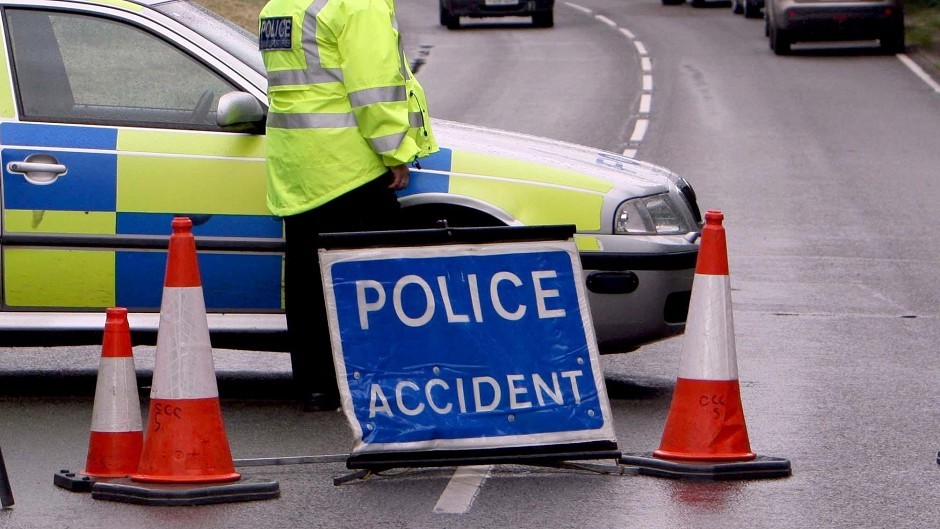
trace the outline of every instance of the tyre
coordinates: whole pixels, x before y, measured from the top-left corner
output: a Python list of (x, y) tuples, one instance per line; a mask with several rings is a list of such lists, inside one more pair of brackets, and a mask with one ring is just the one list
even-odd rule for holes
[(732, 0), (732, 6), (731, 4), (733, 14), (741, 14), (745, 12), (744, 7), (741, 0)]
[(661, 0), (662, 5), (679, 5), (683, 4), (685, 0)]
[(705, 7), (705, 0), (691, 0), (691, 6), (695, 8), (700, 8)]
[(884, 53), (891, 55), (902, 53), (904, 52), (906, 48), (903, 27), (900, 29), (896, 29), (889, 31), (882, 35), (879, 41), (881, 49)]
[(761, 10), (756, 0), (742, 0), (743, 6), (742, 11), (745, 18), (750, 19), (761, 18)]
[(553, 11), (549, 11), (545, 12), (539, 12), (532, 15), (532, 21), (534, 26), (547, 28), (553, 26)]
[(776, 55), (781, 56), (790, 54), (791, 48), (791, 42), (790, 38), (783, 30), (779, 30), (776, 26), (771, 26), (770, 31), (770, 46)]
[(459, 16), (452, 15), (445, 7), (443, 3), (439, 3), (439, 14), (440, 24), (446, 27), (451, 30), (460, 28)]

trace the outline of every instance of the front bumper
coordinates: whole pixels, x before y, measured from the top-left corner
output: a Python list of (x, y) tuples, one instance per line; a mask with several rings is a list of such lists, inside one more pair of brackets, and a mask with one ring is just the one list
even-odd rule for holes
[(581, 252), (581, 258), (588, 300), (600, 351), (604, 354), (632, 351), (643, 345), (680, 334), (684, 331), (698, 248), (692, 248), (673, 253), (651, 254), (597, 252)]

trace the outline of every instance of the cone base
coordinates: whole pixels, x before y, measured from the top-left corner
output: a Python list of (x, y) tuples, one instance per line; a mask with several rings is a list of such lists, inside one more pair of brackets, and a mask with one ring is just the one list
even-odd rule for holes
[(129, 476), (131, 480), (135, 482), (161, 484), (204, 484), (221, 483), (237, 481), (241, 478), (241, 474), (237, 473), (225, 473), (227, 474), (192, 476), (187, 476), (183, 475), (177, 476), (146, 475), (144, 474), (133, 474)]
[(247, 478), (238, 482), (217, 484), (191, 485), (169, 484), (144, 484), (135, 482), (127, 478), (103, 482), (96, 482), (92, 488), (92, 499), (146, 505), (173, 506), (189, 506), (274, 499), (280, 497), (279, 482), (254, 478)]
[(618, 460), (621, 464), (638, 468), (638, 474), (650, 476), (677, 479), (700, 479), (721, 480), (766, 479), (789, 477), (792, 473), (790, 461), (784, 458), (756, 455), (752, 461), (720, 462), (683, 462), (666, 460), (657, 457), (652, 453), (642, 453), (640, 454), (625, 454)]
[(95, 482), (95, 478), (68, 470), (62, 470), (55, 474), (53, 482), (55, 486), (74, 492), (86, 493), (90, 492)]
[(699, 454), (683, 452), (683, 453), (659, 449), (653, 452), (653, 456), (662, 459), (672, 460), (684, 462), (700, 462), (707, 463), (730, 462), (747, 462), (755, 459), (757, 455), (750, 452), (719, 454), (713, 454), (703, 453)]

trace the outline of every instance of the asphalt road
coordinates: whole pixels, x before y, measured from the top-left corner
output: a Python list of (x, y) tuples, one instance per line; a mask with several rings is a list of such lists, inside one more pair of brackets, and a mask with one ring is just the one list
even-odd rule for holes
[[(455, 469), (415, 470), (334, 487), (331, 480), (346, 473), (341, 462), (241, 469), (248, 475), (280, 481), (279, 500), (192, 508), (153, 508), (101, 502), (52, 487), (52, 475), (61, 468), (80, 468), (85, 458), (97, 348), (0, 350), (0, 441), (16, 494), (16, 508), (0, 512), (0, 527), (37, 528), (95, 525), (131, 527), (627, 527), (662, 528), (933, 527), (940, 513), (938, 400), (937, 327), (940, 187), (936, 180), (940, 142), (940, 96), (898, 60), (861, 45), (796, 49), (792, 57), (775, 57), (768, 48), (761, 22), (731, 15), (729, 8), (666, 7), (653, 0), (584, 0), (556, 5), (555, 29), (532, 29), (521, 20), (466, 21), (464, 30), (448, 31), (439, 26), (433, 0), (399, 0), (399, 15), (409, 54), (423, 62), (418, 73), (429, 94), (433, 116), (546, 136), (635, 154), (680, 173), (695, 186), (702, 207), (725, 212), (742, 398), (752, 447), (759, 454), (790, 458), (794, 475), (785, 479), (742, 482), (681, 482), (638, 476), (516, 466), (493, 466), (463, 513), (438, 512)], [(289, 367), (283, 354), (215, 352), (228, 436), (236, 459), (282, 456), (333, 455), (347, 453), (352, 440), (340, 413), (303, 414), (284, 396)], [(619, 446), (626, 453), (657, 448), (677, 372), (681, 337), (603, 359)], [(144, 377), (152, 366), (152, 349), (136, 348), (138, 367)]]

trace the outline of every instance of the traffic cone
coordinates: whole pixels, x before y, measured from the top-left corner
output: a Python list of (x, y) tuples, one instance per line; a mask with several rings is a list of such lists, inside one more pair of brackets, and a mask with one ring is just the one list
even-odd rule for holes
[(659, 449), (649, 454), (629, 454), (621, 457), (621, 463), (639, 467), (640, 473), (665, 477), (746, 478), (788, 477), (791, 473), (789, 460), (759, 456), (751, 451), (740, 395), (733, 324), (726, 238), (722, 222), (724, 216), (720, 211), (710, 210), (706, 214), (694, 279), (678, 377)]
[(139, 463), (143, 440), (142, 422), (135, 367), (126, 308), (107, 308), (102, 351), (99, 367), (87, 461), (83, 474), (98, 478), (124, 477), (136, 471)]
[(206, 483), (234, 481), (241, 477), (235, 470), (222, 419), (202, 287), (196, 254), (195, 239), (191, 232), (192, 223), (187, 217), (173, 219), (158, 331), (148, 425), (139, 467), (131, 476), (131, 480), (154, 483)]
[(78, 492), (89, 492), (95, 479), (125, 477), (137, 470), (143, 442), (142, 422), (135, 367), (126, 308), (115, 307), (107, 309), (101, 357), (98, 371), (89, 444), (85, 469), (78, 475), (67, 470), (60, 471), (54, 478), (54, 484)]
[(277, 482), (238, 482), (242, 476), (235, 469), (222, 419), (209, 335), (208, 324), (191, 220), (185, 217), (173, 218), (158, 331), (148, 424), (138, 468), (127, 480), (94, 484), (92, 498), (143, 504), (170, 505), (190, 505), (273, 498), (279, 494)]

